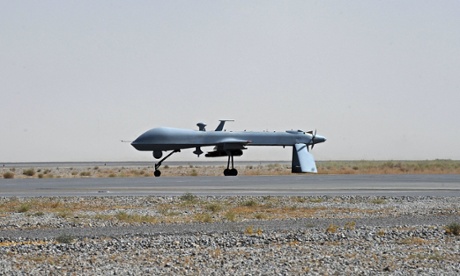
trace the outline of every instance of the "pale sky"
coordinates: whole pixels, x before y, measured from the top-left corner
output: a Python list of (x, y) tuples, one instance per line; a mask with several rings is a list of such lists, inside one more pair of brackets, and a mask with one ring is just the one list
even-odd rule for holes
[[(315, 147), (313, 153), (317, 160), (375, 160), (460, 159), (460, 1), (266, 1), (43, 1), (16, 1), (0, 0), (0, 113), (2, 124), (0, 143), (0, 162), (79, 161), (155, 161), (150, 153), (139, 152), (120, 139), (131, 140), (150, 128), (164, 126), (197, 129), (196, 123), (204, 122), (213, 130), (219, 119), (236, 119), (226, 125), (227, 130), (261, 130), (316, 129), (329, 140)], [(238, 160), (291, 160), (291, 148), (272, 147), (250, 148)], [(198, 158), (189, 149), (168, 160), (213, 160), (202, 156)]]

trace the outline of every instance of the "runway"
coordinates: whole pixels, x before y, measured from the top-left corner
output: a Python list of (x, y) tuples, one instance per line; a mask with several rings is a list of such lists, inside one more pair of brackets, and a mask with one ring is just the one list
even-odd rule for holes
[(97, 178), (43, 179), (0, 179), (0, 196), (7, 197), (73, 196), (142, 196), (146, 195), (169, 196), (176, 196), (191, 193), (197, 195), (222, 196), (323, 196), (355, 195), (370, 196), (419, 196), (460, 197), (460, 175), (294, 175), (292, 176), (249, 176), (227, 177), (165, 177), (155, 178), (151, 177), (135, 178)]

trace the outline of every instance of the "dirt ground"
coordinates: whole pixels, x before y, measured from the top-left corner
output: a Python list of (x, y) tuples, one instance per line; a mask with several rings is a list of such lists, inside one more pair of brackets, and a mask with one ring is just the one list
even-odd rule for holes
[[(317, 164), (319, 174), (460, 174), (460, 161), (450, 160), (428, 160), (426, 161), (318, 161)], [(75, 178), (118, 177), (153, 177), (154, 165), (148, 166), (114, 166), (101, 162), (101, 165), (96, 165), (91, 167), (80, 165), (71, 167), (63, 165), (63, 166), (38, 165), (33, 167), (28, 167), (9, 165), (0, 167), (0, 177), (7, 178)], [(221, 176), (226, 166), (220, 165), (177, 165), (171, 166), (166, 164), (161, 167), (162, 177), (173, 176)], [(291, 164), (279, 163), (258, 164), (254, 162), (255, 165), (246, 165), (236, 166), (239, 175), (287, 175), (291, 174)]]

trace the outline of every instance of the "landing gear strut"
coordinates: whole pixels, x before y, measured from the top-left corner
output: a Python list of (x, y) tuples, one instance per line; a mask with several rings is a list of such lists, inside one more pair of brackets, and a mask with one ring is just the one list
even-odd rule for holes
[[(234, 156), (231, 154), (228, 155), (228, 160), (227, 167), (224, 171), (224, 175), (227, 176), (237, 176), (238, 172), (234, 167)], [(230, 162), (231, 160), (232, 169), (230, 169)]]
[(177, 152), (180, 152), (180, 150), (174, 150), (165, 157), (159, 161), (159, 162), (155, 164), (155, 168), (154, 175), (156, 177), (160, 177), (161, 175), (161, 171), (159, 169), (163, 161), (164, 161), (168, 158), (173, 154)]

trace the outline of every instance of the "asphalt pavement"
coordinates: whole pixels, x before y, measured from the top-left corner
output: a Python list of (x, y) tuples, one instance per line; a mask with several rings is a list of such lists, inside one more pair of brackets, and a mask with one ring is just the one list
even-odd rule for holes
[(190, 193), (197, 195), (228, 196), (261, 196), (265, 195), (278, 196), (290, 196), (327, 195), (331, 196), (346, 195), (381, 196), (411, 196), (460, 197), (460, 175), (419, 175), (303, 175), (279, 176), (195, 177), (163, 177), (157, 178), (151, 177), (129, 178), (82, 178), (38, 179), (0, 179), (0, 196), (9, 197), (66, 196), (140, 196), (144, 195), (175, 196)]

